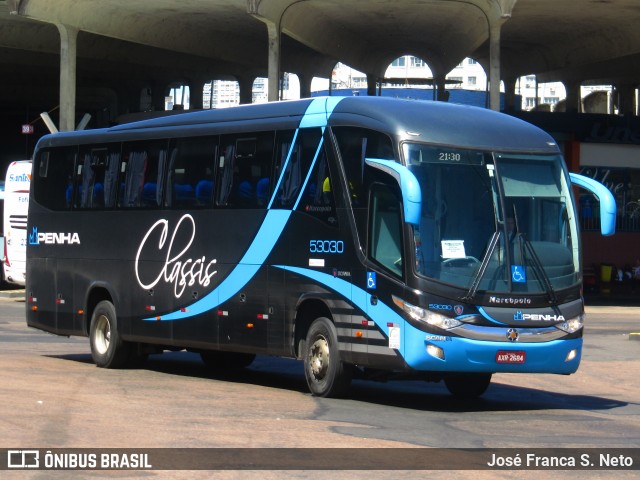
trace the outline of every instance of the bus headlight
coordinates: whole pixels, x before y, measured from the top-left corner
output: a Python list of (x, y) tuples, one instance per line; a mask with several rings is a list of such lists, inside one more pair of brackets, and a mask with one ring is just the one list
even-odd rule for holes
[(432, 326), (447, 330), (462, 325), (462, 323), (454, 318), (448, 317), (411, 304), (393, 295), (393, 302), (416, 320), (423, 322)]
[(567, 333), (574, 333), (579, 330), (583, 327), (585, 315), (583, 314), (556, 325), (555, 326), (559, 329), (564, 331)]

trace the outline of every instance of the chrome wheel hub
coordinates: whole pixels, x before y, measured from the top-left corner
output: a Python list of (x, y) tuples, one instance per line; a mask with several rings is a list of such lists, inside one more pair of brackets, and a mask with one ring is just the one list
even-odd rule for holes
[(102, 314), (98, 319), (96, 324), (95, 339), (94, 343), (97, 350), (100, 354), (105, 354), (109, 348), (111, 333), (110, 323), (107, 317)]
[(311, 375), (317, 380), (321, 380), (325, 377), (329, 364), (329, 345), (325, 337), (318, 337), (312, 345), (309, 351), (309, 367)]

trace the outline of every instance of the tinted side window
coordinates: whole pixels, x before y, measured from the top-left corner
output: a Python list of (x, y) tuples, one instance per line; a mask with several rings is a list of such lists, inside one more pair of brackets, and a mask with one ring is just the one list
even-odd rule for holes
[[(313, 168), (315, 163), (321, 155), (322, 150), (319, 150), (323, 134), (319, 128), (315, 129), (300, 129), (295, 135), (291, 132), (284, 132), (279, 134), (277, 144), (277, 157), (282, 173), (278, 181), (277, 191), (273, 207), (292, 209), (299, 198), (302, 202), (314, 203), (317, 190), (316, 182), (308, 180), (309, 171)], [(301, 198), (302, 188), (306, 189)]]
[[(122, 153), (122, 163), (120, 171), (120, 182), (119, 206), (126, 208), (144, 207), (151, 208), (161, 206), (163, 201), (164, 179), (168, 158), (167, 141), (147, 141), (143, 142), (124, 143)], [(192, 191), (190, 195), (196, 195)]]
[(363, 188), (365, 158), (372, 158), (394, 160), (394, 156), (391, 139), (385, 134), (372, 130), (355, 127), (334, 127), (332, 130), (336, 138), (345, 173), (347, 177), (352, 204), (363, 206), (366, 199), (366, 188)]
[(209, 207), (213, 206), (214, 184), (214, 176), (218, 137), (198, 137), (196, 138), (185, 138), (176, 140), (171, 149), (165, 203), (169, 207), (183, 208), (188, 207)]
[(331, 175), (324, 146), (323, 143), (320, 148), (316, 149), (317, 155), (314, 155), (314, 160), (311, 165), (311, 170), (306, 185), (305, 190), (295, 211), (304, 212), (332, 226), (337, 226), (338, 224), (335, 205), (334, 192), (332, 187), (335, 183), (335, 177)]
[(33, 194), (36, 202), (45, 207), (54, 210), (60, 210), (69, 209), (73, 203), (74, 193), (73, 184), (75, 163), (77, 151), (75, 147), (52, 149), (41, 151), (35, 160), (34, 171), (34, 177), (32, 181)]
[(220, 142), (220, 151), (218, 165), (218, 179), (216, 187), (216, 201), (218, 205), (236, 208), (266, 208), (272, 187), (271, 180), (273, 158), (274, 132), (256, 132), (256, 133), (222, 136)]
[(77, 208), (99, 209), (106, 208), (114, 208), (118, 186), (118, 175), (120, 163), (120, 144), (102, 146), (80, 147), (79, 159), (74, 204)]

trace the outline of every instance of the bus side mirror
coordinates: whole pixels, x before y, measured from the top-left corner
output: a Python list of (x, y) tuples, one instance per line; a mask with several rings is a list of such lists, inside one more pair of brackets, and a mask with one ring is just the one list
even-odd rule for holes
[(367, 165), (382, 171), (390, 175), (397, 181), (401, 191), (405, 222), (414, 225), (419, 225), (422, 208), (421, 189), (418, 181), (414, 174), (406, 167), (392, 160), (366, 158), (365, 161)]
[(616, 203), (613, 194), (601, 183), (591, 178), (574, 173), (569, 173), (572, 183), (591, 192), (599, 199), (600, 208), (601, 235), (608, 236), (615, 234), (616, 214)]

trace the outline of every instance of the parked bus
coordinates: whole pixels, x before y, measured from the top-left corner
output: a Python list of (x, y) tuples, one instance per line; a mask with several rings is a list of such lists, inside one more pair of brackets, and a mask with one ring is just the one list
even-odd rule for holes
[[(151, 353), (183, 349), (200, 353), (205, 363), (214, 367), (246, 367), (258, 353), (302, 359), (309, 389), (316, 396), (344, 395), (353, 376), (377, 379), (411, 377), (443, 382), (455, 396), (482, 395), (495, 372), (570, 374), (577, 370), (581, 355), (584, 314), (578, 224), (570, 177), (556, 143), (544, 132), (517, 119), (485, 109), (441, 103), (370, 97), (329, 97), (190, 113), (90, 131), (53, 134), (42, 138), (36, 148), (28, 227), (27, 325), (57, 334), (89, 336), (94, 363), (107, 369), (139, 364)], [(612, 234), (615, 227), (615, 204), (609, 190), (587, 178), (571, 176), (600, 197), (603, 234)]]
[[(4, 219), (4, 180), (0, 180), (0, 218)], [(4, 265), (5, 252), (4, 251), (4, 220), (0, 224), (0, 243), (3, 247), (2, 265)], [(4, 266), (0, 270), (0, 287), (4, 282)]]
[(5, 195), (3, 219), (4, 231), (4, 252), (3, 263), (4, 277), (6, 281), (21, 286), (25, 286), (26, 262), (27, 220), (32, 162), (28, 160), (15, 161), (10, 164), (7, 170), (5, 182)]

